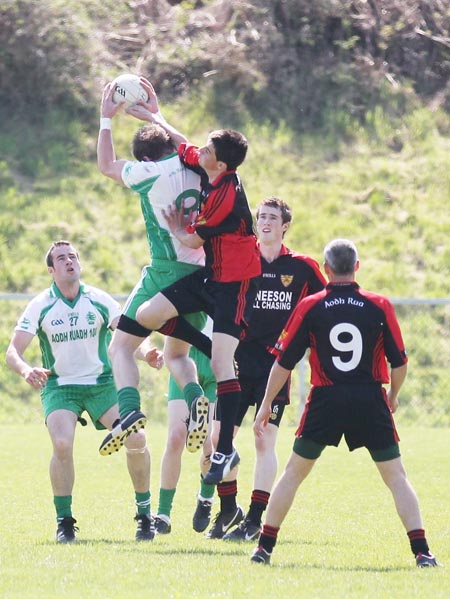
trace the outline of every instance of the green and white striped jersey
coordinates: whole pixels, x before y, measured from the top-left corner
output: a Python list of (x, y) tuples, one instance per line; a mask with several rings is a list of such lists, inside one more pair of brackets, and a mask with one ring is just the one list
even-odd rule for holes
[(120, 304), (107, 293), (97, 288), (81, 283), (79, 295), (71, 302), (62, 296), (54, 282), (51, 287), (42, 292), (29, 302), (18, 322), (15, 330), (28, 332), (38, 336), (42, 355), (43, 367), (50, 369), (51, 373), (46, 386), (51, 387), (63, 385), (90, 385), (113, 380), (111, 367), (107, 354), (107, 350), (111, 335), (110, 324), (121, 312)]
[(161, 210), (166, 210), (175, 203), (179, 208), (183, 199), (187, 214), (191, 210), (198, 212), (199, 201), (200, 179), (199, 175), (183, 166), (176, 152), (156, 162), (126, 161), (122, 171), (122, 180), (125, 185), (135, 191), (140, 195), (142, 211), (151, 255), (153, 259), (185, 262), (191, 264), (204, 265), (204, 253), (203, 248), (193, 249), (179, 242), (170, 232)]

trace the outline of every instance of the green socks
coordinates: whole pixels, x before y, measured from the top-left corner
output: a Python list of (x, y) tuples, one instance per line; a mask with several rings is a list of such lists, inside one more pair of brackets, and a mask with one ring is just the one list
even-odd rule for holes
[(201, 475), (201, 479), (200, 492), (199, 494), (203, 500), (208, 500), (213, 498), (215, 489), (215, 485), (211, 484), (206, 484), (203, 479), (203, 475)]
[(126, 415), (135, 410), (140, 410), (140, 396), (139, 392), (136, 388), (132, 387), (125, 387), (117, 391), (119, 410), (119, 415), (122, 420)]
[(61, 520), (65, 517), (72, 517), (72, 496), (70, 495), (68, 496), (54, 496), (54, 502), (56, 513), (57, 520)]
[(166, 489), (160, 488), (159, 497), (158, 515), (162, 514), (170, 517), (173, 501), (174, 496), (177, 489)]
[(135, 502), (137, 510), (137, 514), (150, 514), (150, 491), (142, 493), (135, 492)]
[(194, 399), (200, 396), (205, 394), (201, 386), (198, 383), (192, 382), (186, 385), (183, 390), (184, 397), (189, 408), (189, 410)]

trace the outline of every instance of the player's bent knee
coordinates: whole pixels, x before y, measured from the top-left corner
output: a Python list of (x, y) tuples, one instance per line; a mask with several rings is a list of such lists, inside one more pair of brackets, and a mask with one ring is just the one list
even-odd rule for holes
[(126, 439), (124, 444), (128, 453), (144, 453), (147, 448), (147, 444), (146, 435), (144, 430), (141, 430), (132, 434)]
[(172, 452), (182, 452), (185, 446), (186, 440), (186, 429), (184, 426), (184, 430), (181, 434), (177, 432), (171, 433), (169, 434), (166, 445), (168, 450)]
[(142, 447), (132, 448), (126, 447), (126, 453), (129, 454), (143, 454), (145, 453), (147, 449), (147, 445), (146, 445)]

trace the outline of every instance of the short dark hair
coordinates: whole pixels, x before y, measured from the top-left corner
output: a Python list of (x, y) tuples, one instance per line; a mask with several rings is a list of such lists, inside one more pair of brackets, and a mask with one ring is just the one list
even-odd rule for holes
[[(73, 244), (72, 243), (66, 240), (57, 240), (59, 241), (54, 241), (47, 252), (46, 257), (46, 263), (47, 267), (52, 267), (54, 266), (53, 257), (53, 251), (56, 247), (65, 246), (70, 246)], [(78, 252), (76, 252), (77, 256), (78, 258)]]
[(282, 224), (289, 223), (292, 221), (292, 214), (290, 206), (282, 200), (276, 197), (270, 197), (263, 200), (260, 204), (257, 209), (256, 216), (258, 219), (260, 211), (263, 206), (267, 206), (273, 208), (279, 209), (281, 214)]
[(215, 130), (209, 135), (209, 139), (213, 143), (217, 160), (226, 163), (228, 168), (227, 170), (235, 170), (245, 159), (248, 147), (248, 142), (244, 135), (240, 132), (228, 129)]
[(136, 160), (143, 161), (146, 157), (152, 161), (156, 161), (176, 151), (176, 148), (170, 136), (160, 125), (154, 124), (150, 124), (139, 129), (135, 134), (132, 143), (132, 153)]
[(346, 275), (353, 274), (358, 260), (358, 254), (357, 249), (354, 243), (347, 239), (338, 238), (331, 241), (324, 247), (324, 259), (335, 275)]

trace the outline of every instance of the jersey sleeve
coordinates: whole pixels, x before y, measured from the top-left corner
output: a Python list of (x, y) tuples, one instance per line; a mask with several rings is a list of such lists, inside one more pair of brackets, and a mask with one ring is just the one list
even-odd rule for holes
[(315, 305), (316, 301), (311, 301), (311, 295), (298, 303), (288, 319), (285, 327), (281, 333), (273, 351), (277, 357), (279, 365), (288, 370), (293, 370), (296, 364), (300, 361), (309, 345), (310, 338), (307, 323), (307, 319), (310, 309)]
[(193, 222), (188, 226), (187, 230), (191, 233), (196, 232), (202, 239), (206, 239), (223, 234), (236, 232), (239, 227), (239, 216), (235, 210), (236, 194), (236, 190), (233, 182), (229, 180), (221, 186), (219, 191), (211, 193), (206, 203)]
[(327, 282), (320, 270), (319, 264), (314, 260), (308, 257), (307, 262), (311, 269), (311, 276), (309, 280), (309, 293), (314, 294), (318, 292), (323, 290), (326, 286)]
[(383, 307), (386, 318), (386, 325), (384, 332), (384, 346), (386, 357), (392, 368), (396, 368), (406, 364), (408, 360), (399, 324), (396, 316), (394, 307), (390, 301), (386, 298), (384, 298)]
[(91, 287), (86, 289), (90, 300), (101, 313), (107, 327), (110, 327), (115, 318), (121, 315), (121, 304), (110, 295), (104, 291), (94, 287)]
[(110, 296), (108, 296), (109, 298), (110, 303), (109, 312), (109, 316), (108, 327), (110, 327), (112, 323), (116, 318), (120, 316), (121, 312), (121, 307), (120, 303)]
[(182, 163), (187, 167), (199, 174), (204, 175), (205, 173), (204, 169), (199, 165), (199, 151), (198, 147), (191, 144), (185, 143), (181, 143), (178, 148), (178, 155)]
[(40, 310), (36, 297), (27, 305), (24, 311), (18, 320), (15, 329), (17, 331), (24, 331), (34, 335), (36, 335), (37, 331), (39, 327), (39, 322)]
[(123, 167), (121, 175), (124, 185), (130, 188), (134, 188), (144, 181), (148, 181), (152, 179), (157, 179), (160, 175), (160, 170), (158, 164), (154, 162), (127, 161)]
[(311, 295), (323, 290), (327, 284), (326, 280), (320, 269), (319, 263), (314, 259), (307, 255), (301, 254), (291, 250), (287, 250), (293, 258), (300, 261), (305, 264), (308, 270), (309, 274), (307, 277), (307, 286), (300, 298), (301, 299), (307, 295)]

